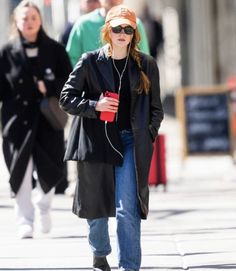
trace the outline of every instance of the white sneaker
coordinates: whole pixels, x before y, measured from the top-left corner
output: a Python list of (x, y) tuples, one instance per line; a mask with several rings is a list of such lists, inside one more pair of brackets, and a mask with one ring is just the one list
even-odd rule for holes
[(42, 215), (40, 215), (39, 220), (39, 229), (41, 232), (42, 233), (49, 233), (51, 229), (52, 225), (51, 221), (51, 217), (49, 213)]
[(18, 237), (21, 239), (33, 238), (33, 227), (31, 225), (25, 224), (24, 225), (20, 225), (18, 232)]

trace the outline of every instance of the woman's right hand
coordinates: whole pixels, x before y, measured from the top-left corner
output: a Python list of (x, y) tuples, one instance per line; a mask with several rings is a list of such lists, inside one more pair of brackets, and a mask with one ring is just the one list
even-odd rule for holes
[(43, 80), (39, 80), (38, 82), (37, 80), (38, 88), (38, 89), (40, 92), (41, 93), (44, 95), (46, 95), (47, 90), (45, 84)]
[(118, 110), (119, 100), (114, 98), (104, 96), (102, 92), (94, 110), (102, 112), (103, 111), (110, 112), (114, 112), (115, 114)]

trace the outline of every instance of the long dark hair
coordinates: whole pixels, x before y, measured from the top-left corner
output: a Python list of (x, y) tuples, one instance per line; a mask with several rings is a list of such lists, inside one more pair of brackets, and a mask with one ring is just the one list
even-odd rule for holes
[[(138, 93), (143, 93), (143, 91), (146, 95), (149, 92), (150, 88), (150, 81), (147, 76), (142, 69), (141, 62), (141, 58), (140, 53), (138, 49), (138, 44), (140, 41), (140, 34), (137, 28), (136, 28), (134, 33), (133, 36), (130, 47), (130, 54), (136, 63), (140, 71), (140, 81), (139, 85), (137, 89)], [(103, 42), (103, 43), (107, 43), (110, 44), (110, 50), (109, 54), (111, 57), (112, 53), (112, 42), (109, 34), (111, 30), (109, 23), (107, 23), (102, 27), (101, 32), (101, 38)]]
[[(11, 16), (11, 24), (10, 39), (14, 39), (15, 38), (19, 35), (19, 31), (16, 25), (16, 18), (20, 10), (25, 7), (31, 7), (35, 9), (39, 15), (42, 23), (42, 18), (41, 13), (38, 7), (33, 1), (27, 0), (22, 0), (15, 8)], [(45, 32), (43, 28), (41, 24), (40, 32)]]

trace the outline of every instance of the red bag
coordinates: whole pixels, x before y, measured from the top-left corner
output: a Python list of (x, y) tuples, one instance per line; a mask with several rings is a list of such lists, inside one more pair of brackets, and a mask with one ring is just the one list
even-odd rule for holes
[(154, 143), (154, 149), (149, 172), (148, 184), (151, 185), (156, 186), (160, 184), (164, 185), (164, 189), (166, 190), (167, 181), (166, 170), (166, 166), (165, 147), (165, 136), (163, 135), (159, 135)]

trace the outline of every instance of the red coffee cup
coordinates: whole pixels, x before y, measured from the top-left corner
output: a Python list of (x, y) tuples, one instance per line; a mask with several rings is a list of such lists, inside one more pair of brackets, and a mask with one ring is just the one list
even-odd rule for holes
[[(100, 120), (106, 121), (109, 122), (113, 122), (115, 117), (115, 113), (114, 112), (102, 111), (100, 114)], [(110, 97), (114, 98), (118, 100), (119, 98), (119, 94), (112, 92), (106, 91), (104, 94), (105, 97)]]

